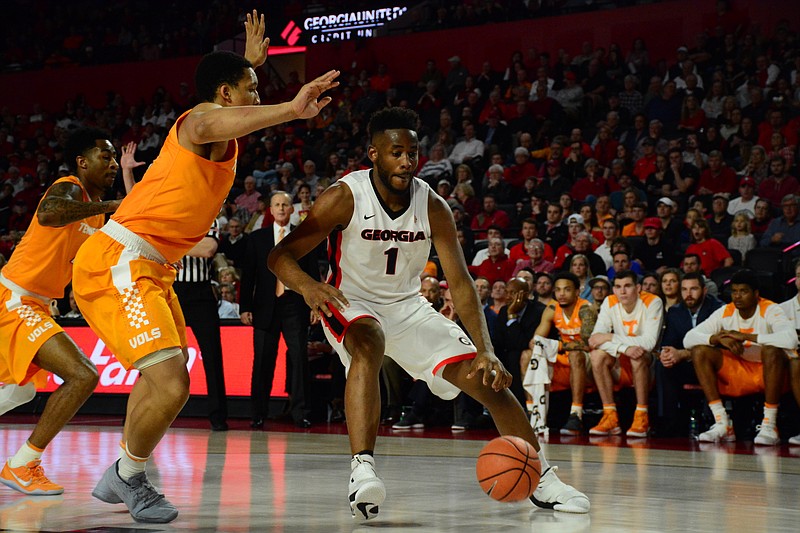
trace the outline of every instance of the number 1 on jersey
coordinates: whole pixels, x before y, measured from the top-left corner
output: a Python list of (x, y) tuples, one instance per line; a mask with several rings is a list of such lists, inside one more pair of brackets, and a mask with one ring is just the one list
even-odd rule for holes
[(386, 275), (395, 275), (396, 271), (397, 261), (399, 249), (397, 248), (391, 248), (383, 252), (387, 257)]

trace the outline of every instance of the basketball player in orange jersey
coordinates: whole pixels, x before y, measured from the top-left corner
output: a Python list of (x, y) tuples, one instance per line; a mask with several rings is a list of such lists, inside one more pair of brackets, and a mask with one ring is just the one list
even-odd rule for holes
[(202, 102), (179, 117), (166, 138), (160, 154), (123, 202), (114, 217), (88, 241), (76, 258), (74, 269), (75, 297), (91, 327), (125, 368), (138, 370), (140, 375), (130, 394), (119, 460), (109, 467), (93, 491), (95, 497), (107, 503), (125, 503), (135, 521), (164, 524), (175, 519), (179, 511), (147, 481), (145, 463), (187, 400), (189, 391), (184, 318), (172, 286), (176, 274), (173, 265), (206, 235), (233, 183), (237, 158), (237, 137), (286, 121), (314, 117), (331, 99), (321, 94), (337, 85), (338, 71), (331, 71), (303, 86), (292, 102), (260, 107), (255, 70), (266, 60), (268, 39), (263, 39), (264, 21), (254, 12), (246, 21), (247, 41), (245, 58), (227, 51), (211, 52), (200, 61), (195, 76), (197, 94)]
[(47, 478), (39, 462), (43, 451), (92, 393), (98, 381), (97, 370), (76, 345), (52, 319), (49, 310), (49, 300), (61, 297), (72, 276), (72, 261), (81, 245), (105, 222), (104, 214), (112, 212), (119, 206), (119, 201), (99, 201), (113, 183), (118, 169), (115, 150), (105, 132), (91, 127), (73, 131), (65, 147), (65, 160), (73, 173), (56, 181), (46, 192), (26, 233), (0, 275), (0, 381), (6, 384), (3, 391), (13, 393), (0, 408), (4, 412), (33, 398), (36, 387), (46, 385), (48, 371), (60, 377), (64, 382), (50, 397), (38, 422), (27, 442), (5, 463), (0, 474), (0, 482), (27, 495), (60, 495), (64, 489)]
[(570, 435), (582, 434), (583, 401), (590, 365), (588, 340), (591, 335), (597, 319), (597, 313), (591, 303), (579, 297), (580, 282), (573, 273), (563, 272), (556, 275), (554, 279), (554, 301), (548, 305), (534, 334), (548, 338), (554, 325), (562, 338), (555, 372), (566, 370), (569, 375), (569, 382), (572, 395), (572, 403), (569, 417), (564, 427), (560, 429), (561, 434)]
[[(379, 375), (384, 355), (391, 357), (414, 378), (425, 380), (432, 392), (445, 399), (452, 399), (462, 390), (486, 405), (501, 434), (523, 437), (539, 451), (544, 473), (532, 499), (539, 506), (573, 513), (588, 513), (589, 502), (585, 495), (560, 480), (543, 455), (523, 408), (508, 389), (512, 376), (494, 354), (483, 311), (459, 245), (453, 216), (446, 202), (422, 180), (414, 177), (418, 162), (417, 114), (409, 109), (389, 108), (376, 112), (369, 121), (370, 146), (367, 153), (375, 168), (350, 173), (321, 194), (305, 220), (270, 252), (269, 267), (288, 287), (300, 293), (310, 308), (323, 316), (325, 333), (348, 370), (345, 401), (352, 459), (349, 492), (351, 514), (360, 519), (375, 518), (386, 495), (384, 483), (376, 474), (374, 452), (381, 409)], [(436, 247), (455, 306), (471, 340), (459, 328), (419, 296), (420, 280), (432, 243)], [(328, 283), (318, 282), (303, 272), (297, 261), (329, 236), (330, 269)]]

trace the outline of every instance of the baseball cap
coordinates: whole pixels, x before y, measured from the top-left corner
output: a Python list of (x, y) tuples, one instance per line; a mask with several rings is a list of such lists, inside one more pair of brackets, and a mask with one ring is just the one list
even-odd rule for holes
[(684, 52), (684, 53), (688, 52), (688, 48), (685, 46), (681, 46), (677, 48), (677, 52)]
[(450, 62), (460, 62), (461, 60), (461, 58), (457, 55), (453, 55), (455, 56), (451, 56), (448, 60)]
[(444, 185), (442, 184), (450, 185), (450, 182), (446, 179), (442, 179), (438, 181), (437, 185)]
[(66, 164), (61, 164), (58, 169), (58, 172), (70, 172), (69, 166)]
[(570, 224), (578, 224), (583, 225), (584, 221), (583, 217), (579, 214), (573, 214), (569, 216), (567, 220), (569, 225)]
[(748, 186), (755, 187), (756, 183), (754, 179), (750, 176), (744, 176), (740, 182), (740, 186)]
[(662, 227), (660, 219), (657, 217), (649, 217), (645, 219), (644, 224), (644, 228), (652, 228), (661, 229)]
[(667, 197), (663, 197), (659, 199), (657, 203), (662, 203), (673, 208), (676, 206), (675, 202), (671, 199)]
[(715, 199), (719, 198), (723, 199), (727, 201), (729, 200), (728, 195), (721, 193), (717, 193), (713, 195), (712, 200)]
[(610, 289), (611, 285), (611, 284), (607, 276), (603, 275), (599, 275), (594, 277), (589, 281), (589, 286), (593, 288), (596, 283), (601, 282), (605, 283)]

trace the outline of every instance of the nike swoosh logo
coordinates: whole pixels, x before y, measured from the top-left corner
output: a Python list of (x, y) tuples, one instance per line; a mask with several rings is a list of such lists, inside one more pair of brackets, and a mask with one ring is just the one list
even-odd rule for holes
[(21, 479), (9, 468), (9, 471), (18, 484), (19, 484), (24, 487), (26, 487), (30, 486), (33, 480), (30, 480), (26, 482)]
[(367, 220), (372, 218), (376, 216), (375, 214), (369, 216), (365, 215), (364, 216), (364, 220)]
[(363, 502), (356, 505), (357, 508), (362, 514), (365, 519), (369, 519), (371, 515), (378, 515), (378, 507), (366, 502)]

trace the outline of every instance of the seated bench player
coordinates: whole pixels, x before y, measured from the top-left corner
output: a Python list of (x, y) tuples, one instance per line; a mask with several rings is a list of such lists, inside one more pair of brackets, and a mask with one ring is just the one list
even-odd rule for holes
[(558, 331), (561, 341), (553, 374), (566, 374), (572, 394), (572, 404), (567, 422), (561, 429), (561, 434), (576, 435), (583, 433), (583, 401), (584, 393), (591, 368), (588, 341), (597, 320), (597, 313), (591, 303), (579, 297), (580, 284), (578, 278), (573, 273), (563, 272), (556, 275), (554, 279), (554, 299), (546, 308), (535, 334), (542, 337), (548, 337), (553, 327)]
[(603, 405), (603, 416), (598, 424), (589, 431), (593, 435), (615, 435), (621, 433), (616, 405), (613, 394), (613, 373), (615, 366), (630, 363), (637, 403), (633, 423), (625, 435), (640, 438), (647, 437), (649, 429), (648, 400), (650, 385), (650, 369), (653, 359), (653, 351), (660, 335), (663, 321), (663, 303), (657, 296), (642, 291), (636, 275), (632, 270), (624, 270), (617, 273), (613, 283), (613, 295), (606, 298), (601, 306), (593, 333), (589, 340), (593, 376)]
[(779, 305), (760, 297), (757, 276), (752, 270), (741, 270), (731, 277), (731, 302), (713, 313), (708, 319), (689, 331), (684, 340), (684, 347), (690, 350), (696, 373), (716, 422), (698, 438), (702, 442), (735, 441), (735, 436), (731, 422), (721, 401), (721, 396), (741, 396), (763, 392), (765, 399), (763, 420), (753, 443), (759, 445), (777, 445), (780, 441), (776, 426), (777, 413), (788, 362), (796, 366), (798, 338), (794, 326)]

